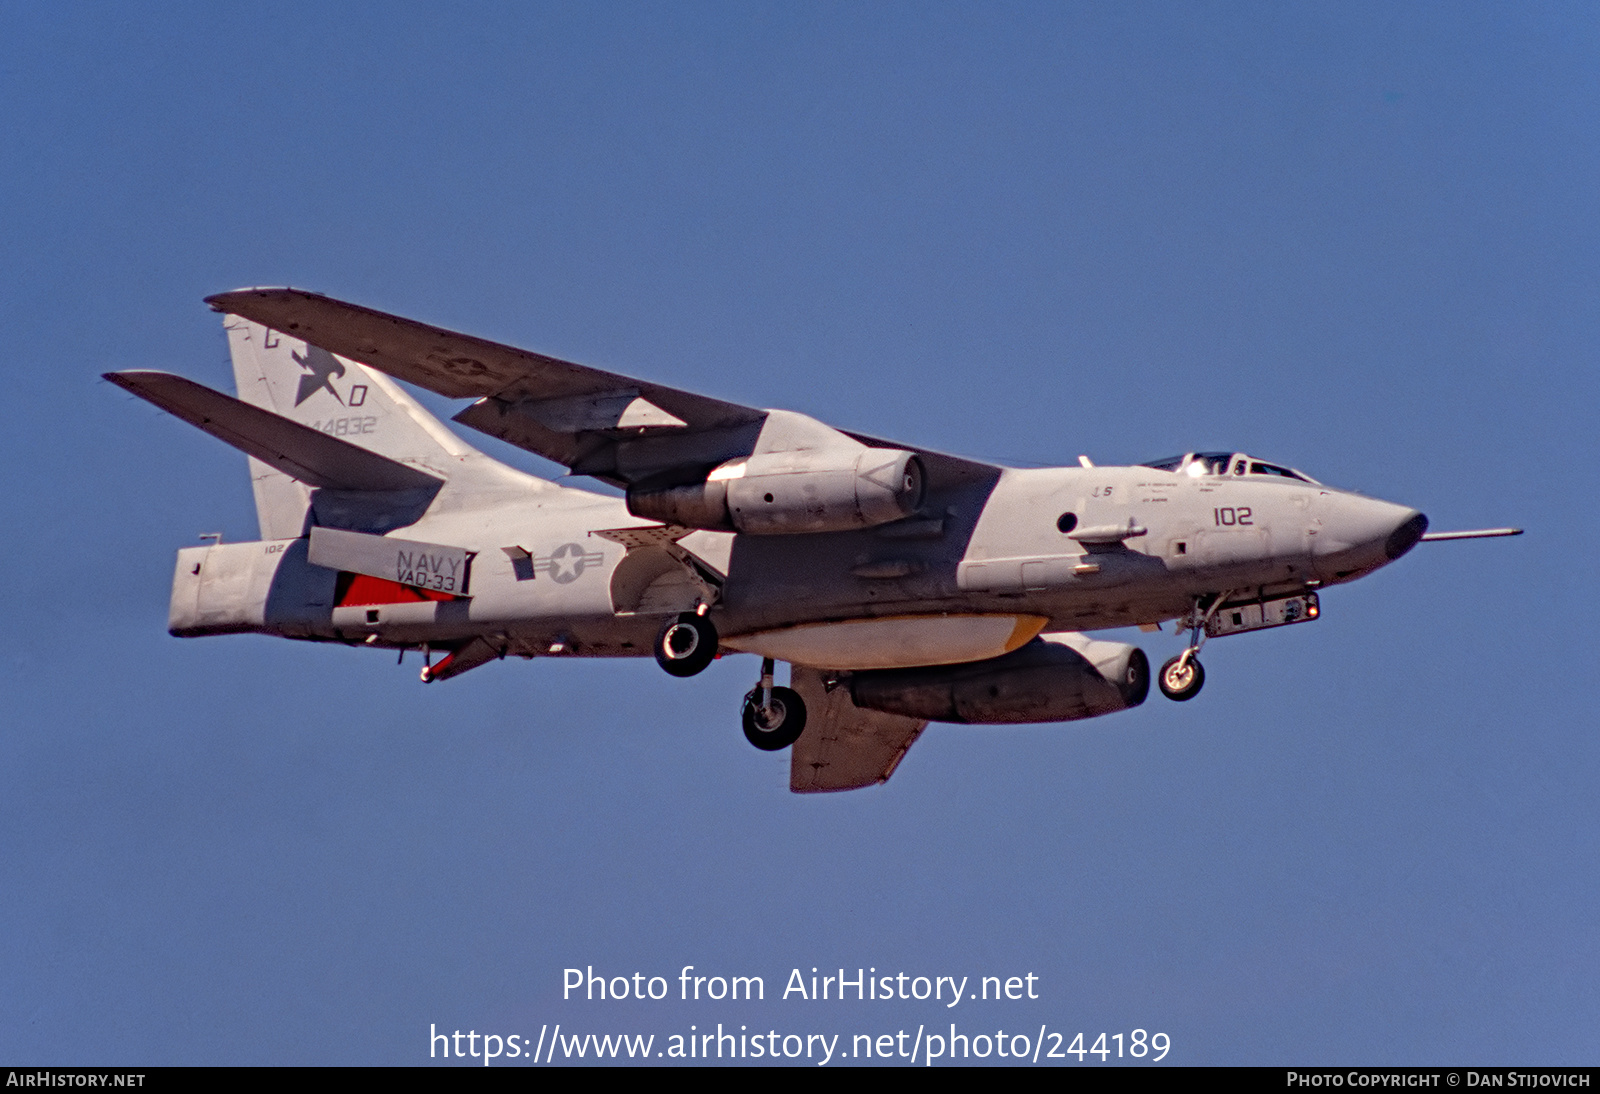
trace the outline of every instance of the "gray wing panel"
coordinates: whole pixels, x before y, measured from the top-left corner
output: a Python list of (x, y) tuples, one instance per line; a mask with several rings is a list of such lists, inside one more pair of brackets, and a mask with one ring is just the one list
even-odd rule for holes
[(568, 396), (618, 388), (629, 383), (625, 378), (292, 288), (254, 288), (208, 296), (205, 301), (218, 311), (238, 315), (330, 351), (361, 362), (450, 398), (497, 396), (533, 375), (546, 381), (545, 397)]
[[(585, 434), (634, 434), (655, 429), (701, 431), (760, 421), (761, 411), (454, 332), (305, 291), (286, 288), (256, 288), (215, 295), (206, 300), (216, 310), (240, 316), (451, 398), (474, 397), (491, 401), (469, 409), (456, 419), (569, 466), (583, 454)], [(503, 421), (512, 407), (517, 411), (514, 422)]]
[(926, 727), (927, 721), (856, 708), (845, 685), (827, 691), (819, 671), (795, 666), (792, 670), (792, 685), (807, 705), (807, 728), (791, 749), (791, 790), (797, 794), (848, 790), (884, 783), (893, 773), (901, 759)]
[[(454, 420), (586, 474), (621, 484), (677, 468), (708, 468), (728, 458), (749, 453), (768, 412), (481, 339), (294, 288), (251, 288), (210, 296), (206, 301), (217, 310), (242, 317), (448, 397), (479, 400), (456, 415)], [(931, 486), (954, 486), (999, 475), (994, 466), (914, 448), (927, 458)], [(859, 438), (873, 447), (910, 447)]]
[(173, 374), (143, 369), (105, 374), (104, 378), (272, 467), (310, 486), (357, 491), (395, 491), (439, 487), (440, 479), (340, 439)]

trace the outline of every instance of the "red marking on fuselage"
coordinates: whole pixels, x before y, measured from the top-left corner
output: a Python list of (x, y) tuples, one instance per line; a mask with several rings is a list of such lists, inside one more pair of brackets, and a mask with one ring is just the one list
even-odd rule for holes
[(342, 572), (338, 576), (336, 588), (336, 603), (339, 607), (362, 606), (431, 601), (446, 601), (457, 599), (451, 594), (422, 589), (367, 575)]

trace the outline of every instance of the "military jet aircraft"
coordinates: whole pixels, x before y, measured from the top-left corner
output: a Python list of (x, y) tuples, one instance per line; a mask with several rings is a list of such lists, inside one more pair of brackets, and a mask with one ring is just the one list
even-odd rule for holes
[[(422, 653), (422, 681), (443, 681), (501, 658), (648, 656), (677, 678), (697, 674), (722, 652), (759, 656), (759, 679), (742, 703), (743, 733), (761, 750), (791, 749), (791, 790), (837, 791), (885, 782), (929, 722), (1024, 723), (1084, 719), (1140, 705), (1151, 673), (1138, 646), (1088, 637), (1083, 631), (1174, 623), (1189, 641), (1156, 675), (1171, 700), (1192, 700), (1205, 680), (1197, 653), (1208, 638), (1316, 620), (1321, 590), (1372, 573), (1426, 540), (1519, 534), (1512, 528), (1430, 534), (1420, 511), (1325, 486), (1299, 471), (1238, 452), (1198, 452), (1129, 467), (1008, 468), (843, 431), (796, 412), (750, 408), (467, 336), (301, 290), (255, 287), (207, 298), (225, 316), (238, 398), (161, 371), (122, 371), (105, 378), (247, 453), (262, 539), (179, 550), (168, 627), (175, 636), (258, 633)], [(453, 419), (625, 491), (620, 499), (539, 479), (477, 452), (425, 411), (394, 379), (472, 402)], [(778, 661), (790, 664), (789, 686), (774, 682)]]

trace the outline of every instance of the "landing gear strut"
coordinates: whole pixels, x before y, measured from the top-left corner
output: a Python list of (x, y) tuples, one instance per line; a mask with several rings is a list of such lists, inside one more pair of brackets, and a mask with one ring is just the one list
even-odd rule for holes
[(1204, 669), (1196, 656), (1206, 640), (1206, 625), (1233, 590), (1216, 595), (1202, 615), (1199, 599), (1189, 614), (1181, 621), (1187, 623), (1191, 631), (1189, 646), (1181, 653), (1164, 663), (1158, 677), (1158, 685), (1163, 694), (1173, 701), (1187, 701), (1199, 693), (1205, 681)]
[(658, 663), (668, 673), (676, 677), (690, 677), (704, 670), (716, 656), (718, 649), (718, 636), (715, 626), (704, 614), (703, 607), (700, 612), (686, 612), (667, 622), (659, 633), (654, 644), (654, 653)]
[(778, 751), (791, 745), (801, 736), (806, 724), (806, 707), (799, 694), (790, 688), (773, 685), (774, 662), (773, 658), (763, 658), (760, 683), (745, 696), (742, 712), (743, 731), (748, 741), (757, 748), (766, 751)]

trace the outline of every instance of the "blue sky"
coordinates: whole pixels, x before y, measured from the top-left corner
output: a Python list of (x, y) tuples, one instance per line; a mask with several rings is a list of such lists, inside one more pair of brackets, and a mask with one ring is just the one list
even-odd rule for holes
[[(1583, 4), (820, 5), (279, 5), (246, 14), (187, 5), (6, 7), (0, 47), (0, 328), (14, 353), (4, 411), (12, 633), (0, 690), (0, 1062), (91, 1063), (425, 1063), (428, 1025), (532, 1036), (557, 1021), (574, 1031), (680, 1033), (719, 1022), (850, 1035), (949, 1022), (1093, 1032), (1164, 1030), (1178, 1063), (1557, 1063), (1595, 1060), (1600, 898), (1595, 607), (1600, 91), (1595, 10)], [(1205, 695), (1066, 726), (931, 728), (883, 789), (802, 799), (786, 792), (786, 760), (746, 746), (736, 715), (757, 663), (735, 656), (684, 682), (643, 661), (497, 664), (428, 688), (386, 654), (245, 637), (180, 642), (163, 630), (173, 552), (203, 532), (255, 538), (243, 457), (98, 380), (110, 368), (159, 368), (229, 387), (225, 338), (201, 296), (247, 284), (290, 284), (743, 403), (793, 408), (870, 434), (1011, 463), (1131, 462), (1194, 448), (1242, 449), (1428, 513), (1436, 528), (1526, 525), (1522, 539), (1424, 546), (1382, 573), (1328, 593), (1318, 623), (1209, 645)], [(984, 1011), (773, 1001), (791, 968), (1037, 977), (1040, 998)], [(563, 1002), (564, 967), (671, 976), (685, 966), (767, 979), (765, 1005)], [(1179, 647), (1165, 634), (1137, 638), (1158, 662)], [(490, 453), (553, 475), (525, 455), (473, 436)]]

